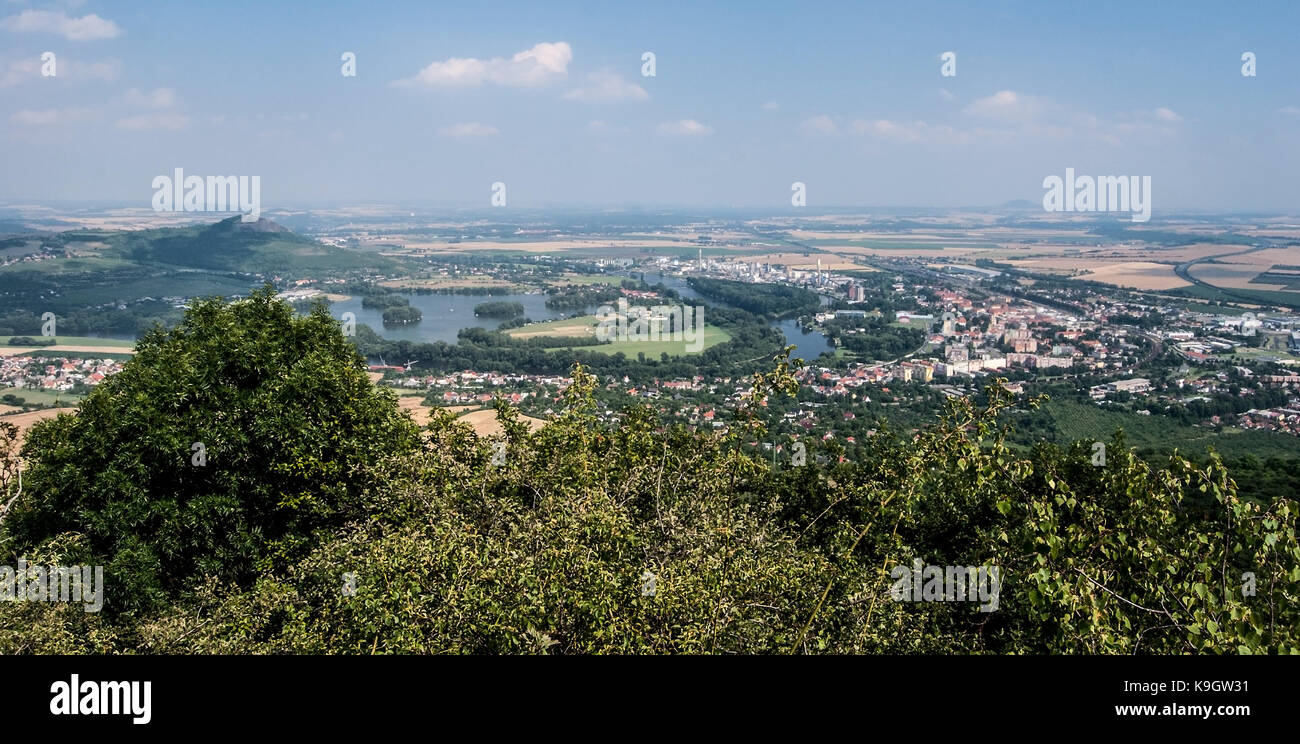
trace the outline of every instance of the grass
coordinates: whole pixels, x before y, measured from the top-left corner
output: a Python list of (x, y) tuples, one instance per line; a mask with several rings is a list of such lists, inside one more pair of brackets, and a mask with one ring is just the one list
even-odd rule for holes
[[(648, 357), (657, 357), (665, 352), (671, 356), (679, 356), (698, 352), (731, 339), (730, 334), (723, 329), (706, 324), (703, 333), (703, 343), (699, 350), (688, 350), (686, 340), (636, 341), (620, 340), (598, 346), (558, 347), (554, 351), (565, 351), (580, 350), (606, 354), (622, 353), (632, 356), (643, 353)], [(507, 334), (517, 338), (544, 337), (593, 336), (599, 320), (596, 316), (590, 315), (532, 324), (507, 331)]]
[(72, 406), (79, 402), (83, 398), (79, 396), (64, 392), (53, 392), (26, 388), (0, 387), (0, 395), (11, 394), (24, 399), (28, 404), (38, 404)]
[(703, 343), (698, 351), (687, 349), (687, 342), (682, 340), (674, 341), (616, 341), (611, 344), (594, 347), (578, 347), (599, 353), (614, 354), (620, 352), (633, 356), (642, 353), (652, 358), (664, 353), (675, 356), (697, 353), (716, 345), (731, 340), (730, 334), (721, 328), (706, 325), (703, 332)]
[(47, 274), (60, 274), (108, 271), (135, 267), (134, 262), (119, 258), (97, 257), (80, 257), (78, 258), (52, 258), (36, 261), (15, 263), (0, 269), (0, 273), (26, 274), (30, 273)]
[(146, 297), (193, 297), (247, 295), (261, 285), (255, 279), (244, 279), (196, 271), (190, 271), (151, 277), (114, 281), (103, 286), (87, 286), (69, 289), (65, 293), (65, 301), (79, 305), (95, 305), (122, 300), (131, 300)]
[(599, 321), (594, 314), (575, 318), (561, 319), (539, 323), (535, 323), (506, 331), (508, 335), (518, 338), (539, 337), (585, 336), (594, 335), (596, 325)]
[(1261, 458), (1276, 456), (1290, 459), (1297, 456), (1298, 447), (1295, 437), (1283, 434), (1226, 427), (1219, 432), (1209, 428), (1179, 425), (1167, 418), (1155, 415), (1147, 416), (1121, 411), (1110, 411), (1094, 405), (1068, 401), (1051, 401), (1043, 407), (1052, 417), (1059, 444), (1087, 438), (1107, 442), (1117, 427), (1124, 430), (1128, 444), (1141, 450), (1168, 452), (1176, 448), (1185, 455), (1203, 455), (1210, 447), (1228, 459), (1252, 454)]
[(1265, 357), (1271, 357), (1283, 360), (1300, 360), (1300, 358), (1288, 351), (1284, 350), (1274, 350), (1258, 348), (1238, 347), (1232, 355), (1221, 355), (1222, 359), (1229, 361), (1235, 358), (1247, 360), (1256, 360)]

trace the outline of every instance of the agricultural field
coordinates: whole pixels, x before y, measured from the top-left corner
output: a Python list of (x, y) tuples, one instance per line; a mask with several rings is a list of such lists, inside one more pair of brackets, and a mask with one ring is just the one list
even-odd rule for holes
[(1077, 278), (1128, 288), (1143, 290), (1164, 290), (1187, 286), (1191, 284), (1177, 276), (1172, 265), (1140, 261), (1130, 261), (1103, 265), (1092, 268)]
[(575, 337), (594, 336), (599, 319), (594, 314), (575, 318), (562, 319), (531, 324), (506, 331), (511, 337), (521, 339), (539, 337)]
[(1237, 289), (1267, 290), (1276, 291), (1285, 288), (1283, 284), (1266, 284), (1253, 281), (1262, 274), (1264, 269), (1258, 265), (1222, 263), (1215, 261), (1195, 264), (1188, 268), (1188, 272), (1197, 279), (1217, 287)]
[[(481, 409), (476, 411), (461, 414), (458, 418), (471, 426), (478, 436), (493, 436), (501, 434), (503, 430), (496, 417), (496, 411), (492, 409)], [(520, 420), (528, 426), (531, 431), (535, 432), (545, 424), (543, 420), (523, 415), (519, 415)]]
[[(428, 424), (435, 409), (445, 410), (457, 414), (458, 418), (471, 426), (478, 436), (499, 435), (503, 430), (497, 421), (495, 409), (474, 405), (444, 406), (427, 406), (423, 401), (429, 390), (424, 389), (412, 390), (394, 389), (398, 396), (397, 401), (400, 408), (410, 413), (416, 424), (422, 427)], [(519, 419), (529, 426), (531, 431), (535, 431), (546, 423), (540, 419), (521, 415)]]
[(0, 423), (9, 423), (17, 428), (19, 440), (23, 439), (28, 430), (37, 422), (54, 417), (62, 413), (72, 413), (69, 408), (51, 408), (19, 413), (11, 413), (0, 416)]
[(135, 341), (91, 337), (61, 336), (52, 339), (56, 342), (48, 346), (13, 346), (8, 343), (12, 336), (0, 336), (0, 356), (87, 356), (112, 358), (122, 360), (134, 354)]
[(10, 394), (24, 399), (25, 403), (73, 407), (83, 399), (79, 396), (63, 392), (53, 392), (28, 388), (2, 387), (0, 391), (0, 396)]

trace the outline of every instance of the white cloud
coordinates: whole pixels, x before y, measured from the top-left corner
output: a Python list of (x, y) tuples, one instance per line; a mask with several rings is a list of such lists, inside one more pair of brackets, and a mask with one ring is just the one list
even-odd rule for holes
[(649, 94), (640, 86), (626, 80), (619, 74), (607, 71), (600, 71), (588, 75), (589, 86), (572, 90), (564, 94), (564, 99), (594, 102), (610, 102), (626, 100), (644, 100), (649, 98)]
[(762, 104), (761, 108), (764, 110), (775, 110), (779, 109), (779, 103), (774, 101), (770, 101)]
[(1279, 109), (1279, 112), (1287, 115), (1296, 116), (1300, 116), (1300, 107), (1289, 105), (1283, 107)]
[(121, 30), (113, 21), (102, 18), (94, 13), (77, 18), (69, 16), (64, 11), (48, 11), (26, 10), (20, 13), (0, 19), (0, 28), (19, 33), (54, 33), (72, 41), (82, 41), (114, 38), (121, 34)]
[(955, 100), (956, 97), (953, 93), (946, 89), (939, 89), (939, 94), (942, 99), (946, 101), (950, 101)]
[(805, 132), (811, 134), (825, 134), (832, 135), (838, 133), (838, 127), (831, 116), (822, 114), (808, 119), (801, 123), (800, 128)]
[(403, 87), (477, 87), (488, 84), (516, 87), (533, 87), (543, 85), (567, 75), (567, 67), (572, 58), (571, 46), (566, 42), (538, 43), (529, 49), (519, 52), (509, 59), (501, 57), (487, 59), (471, 58), (454, 58), (432, 63), (412, 77), (395, 81), (389, 85)]
[(0, 71), (0, 87), (8, 87), (39, 78), (41, 64), (39, 59), (24, 59), (11, 61), (6, 68)]
[(1163, 121), (1174, 123), (1182, 121), (1182, 117), (1170, 109), (1163, 107), (1155, 108), (1155, 116)]
[(1038, 119), (1052, 106), (1045, 100), (1008, 90), (1001, 90), (991, 96), (978, 99), (965, 108), (966, 113), (987, 118), (1009, 121), (1024, 122)]
[(160, 87), (146, 93), (134, 88), (127, 91), (125, 95), (126, 102), (131, 105), (144, 108), (159, 109), (172, 108), (175, 104), (175, 93), (173, 89)]
[[(82, 61), (69, 59), (61, 55), (56, 58), (56, 79), (73, 81), (97, 80), (111, 82), (119, 75), (122, 68), (121, 60), (109, 59), (98, 61)], [(0, 67), (0, 88), (36, 81), (42, 78), (41, 70), (43, 63), (37, 56), (11, 61)]]
[[(1003, 90), (974, 102), (963, 110), (967, 115), (1000, 121), (1013, 130), (1017, 136), (1057, 140), (1079, 139), (1100, 141), (1113, 145), (1119, 145), (1134, 138), (1148, 139), (1173, 135), (1176, 131), (1172, 126), (1182, 121), (1182, 117), (1168, 108), (1122, 112), (1100, 115), (1067, 107), (1053, 101), (1008, 90)], [(979, 130), (972, 130), (971, 134), (977, 136), (981, 134)], [(1002, 136), (1008, 132), (993, 132)]]
[(12, 124), (23, 126), (36, 126), (55, 125), (72, 123), (92, 118), (94, 111), (87, 109), (70, 108), (62, 109), (20, 110), (10, 115), (9, 120)]
[(710, 127), (692, 119), (681, 119), (683, 120), (665, 122), (659, 125), (658, 130), (662, 133), (683, 136), (701, 136), (711, 134), (714, 130)]
[(855, 132), (896, 141), (912, 142), (921, 141), (930, 131), (930, 126), (923, 121), (908, 123), (881, 119), (879, 120), (855, 120), (853, 127)]
[[(895, 142), (952, 145), (963, 145), (976, 143), (1019, 144), (1028, 140), (1091, 141), (1114, 145), (1155, 143), (1178, 136), (1183, 117), (1169, 108), (1163, 107), (1099, 115), (1068, 107), (1046, 98), (1035, 97), (1009, 90), (1003, 90), (974, 101), (962, 110), (962, 115), (952, 124), (933, 124), (922, 120), (856, 119), (850, 129), (858, 135)], [(829, 131), (827, 124), (818, 117), (803, 123), (808, 131)], [(941, 88), (941, 95), (949, 93)]]
[(965, 130), (942, 124), (930, 124), (924, 121), (905, 122), (881, 119), (877, 120), (858, 119), (853, 124), (853, 131), (859, 134), (889, 141), (911, 143), (964, 144), (980, 139), (1008, 138), (1013, 133), (1003, 130), (980, 128)]
[(1135, 142), (1153, 143), (1167, 141), (1179, 133), (1177, 125), (1183, 121), (1183, 117), (1169, 109), (1161, 107), (1153, 110), (1140, 110), (1116, 113), (1104, 121), (1095, 117), (1089, 117), (1081, 127), (1085, 134), (1092, 134), (1107, 144), (1118, 145)]
[(499, 133), (495, 127), (477, 122), (465, 122), (441, 128), (438, 132), (443, 136), (464, 138), (465, 137), (472, 137), (491, 136)]
[(116, 121), (116, 127), (121, 130), (134, 132), (160, 130), (176, 131), (186, 128), (189, 123), (189, 117), (181, 114), (169, 113), (161, 114), (146, 114), (122, 118)]

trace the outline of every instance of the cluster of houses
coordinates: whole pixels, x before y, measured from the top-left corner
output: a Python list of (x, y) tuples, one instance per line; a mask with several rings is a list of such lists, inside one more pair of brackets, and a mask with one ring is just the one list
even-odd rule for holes
[(1237, 416), (1235, 424), (1241, 428), (1271, 431), (1300, 436), (1300, 405), (1267, 409), (1253, 409)]
[(495, 372), (479, 372), (467, 370), (459, 372), (430, 375), (411, 374), (409, 368), (386, 365), (370, 365), (371, 372), (396, 372), (386, 383), (398, 388), (441, 391), (436, 397), (441, 405), (458, 405), (487, 404), (499, 396), (513, 404), (518, 404), (529, 397), (542, 394), (542, 388), (551, 388), (555, 391), (561, 390), (571, 384), (571, 378), (557, 375), (506, 374)]
[[(915, 296), (918, 304), (929, 305), (926, 312), (896, 311), (895, 323), (925, 327), (930, 355), (872, 367), (861, 374), (872, 382), (922, 381), (1002, 374), (1016, 368), (1024, 370), (1046, 370), (1071, 367), (1081, 364), (1097, 369), (1118, 368), (1140, 347), (1130, 341), (1127, 329), (1103, 327), (1097, 322), (1048, 307), (1000, 296), (976, 301), (957, 291), (943, 290)], [(902, 290), (902, 284), (895, 283), (894, 290)], [(837, 311), (835, 317), (853, 311)]]
[(0, 385), (7, 387), (24, 388), (58, 392), (70, 391), (79, 384), (93, 387), (109, 376), (121, 370), (121, 363), (110, 359), (8, 356), (0, 358)]

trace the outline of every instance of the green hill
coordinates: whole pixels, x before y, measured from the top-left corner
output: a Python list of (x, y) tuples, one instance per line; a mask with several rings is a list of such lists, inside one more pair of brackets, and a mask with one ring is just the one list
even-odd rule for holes
[(138, 262), (159, 264), (172, 267), (259, 274), (288, 274), (387, 266), (391, 262), (381, 257), (362, 254), (323, 244), (301, 236), (267, 219), (246, 223), (236, 216), (211, 225), (118, 234), (110, 240), (119, 254)]

